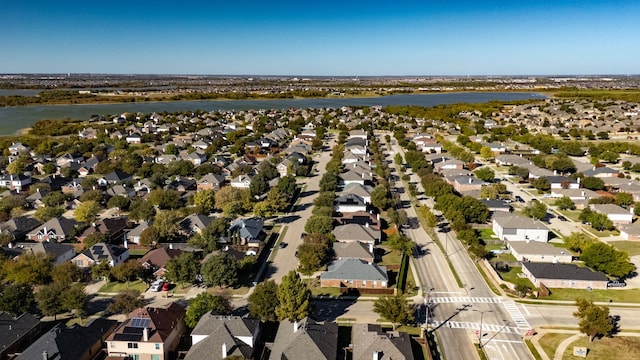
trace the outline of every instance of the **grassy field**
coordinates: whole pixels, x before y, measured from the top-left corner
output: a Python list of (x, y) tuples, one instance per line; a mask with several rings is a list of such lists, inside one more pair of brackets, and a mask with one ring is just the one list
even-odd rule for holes
[(114, 281), (111, 282), (102, 287), (99, 291), (99, 293), (118, 293), (125, 290), (137, 290), (142, 293), (146, 291), (148, 287), (147, 283), (146, 283), (141, 280), (135, 280), (137, 281), (132, 281), (128, 283), (122, 283)]
[(401, 261), (402, 256), (401, 252), (397, 250), (393, 250), (385, 249), (385, 255), (383, 255), (381, 261), (378, 265), (399, 265)]
[(493, 229), (479, 229), (477, 230), (482, 240), (499, 240), (495, 234), (492, 230)]
[(590, 343), (586, 335), (571, 344), (562, 356), (562, 360), (577, 360), (585, 358), (573, 356), (572, 354), (574, 346), (583, 346), (589, 348), (587, 359), (592, 360), (608, 360), (612, 359), (621, 360), (633, 360), (638, 359), (640, 352), (640, 337), (618, 337), (597, 339)]
[(578, 298), (585, 298), (597, 302), (609, 302), (610, 299), (616, 302), (636, 303), (640, 302), (640, 289), (623, 289), (595, 290), (590, 291), (583, 289), (567, 289), (553, 288), (551, 291), (551, 295), (545, 299), (554, 300), (567, 300), (572, 301)]
[(640, 242), (628, 241), (613, 241), (615, 242), (610, 242), (608, 243), (612, 245), (618, 249), (627, 252), (629, 256), (633, 256), (640, 255)]
[(553, 359), (556, 350), (562, 341), (574, 335), (573, 334), (559, 333), (546, 333), (539, 339), (539, 343), (549, 358)]
[(535, 287), (528, 278), (522, 278), (518, 276), (522, 271), (522, 267), (513, 267), (507, 272), (498, 272), (504, 281), (510, 282), (517, 285), (523, 285), (527, 286), (532, 289), (536, 288)]

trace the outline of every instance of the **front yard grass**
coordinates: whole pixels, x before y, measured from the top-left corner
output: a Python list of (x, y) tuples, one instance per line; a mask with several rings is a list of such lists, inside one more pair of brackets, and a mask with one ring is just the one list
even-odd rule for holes
[[(544, 351), (550, 359), (553, 359), (556, 350), (562, 341), (574, 335), (570, 333), (551, 333), (551, 332), (543, 335), (538, 341)], [(573, 349), (572, 347), (569, 348)]]
[(124, 283), (113, 281), (108, 283), (101, 288), (100, 287), (99, 293), (117, 293), (121, 292), (125, 290), (137, 290), (141, 293), (145, 292), (149, 286), (148, 284), (141, 280), (135, 280), (128, 283), (124, 282)]
[(479, 236), (480, 234), (481, 239), (486, 241), (489, 240), (499, 240), (495, 234), (492, 230), (493, 229), (477, 229)]
[(633, 256), (640, 255), (640, 242), (628, 241), (614, 241), (608, 243), (620, 250), (627, 252), (629, 256)]
[(399, 265), (401, 261), (402, 255), (400, 251), (387, 249), (385, 247), (385, 253), (382, 257), (381, 261), (378, 265)]
[(517, 275), (522, 273), (522, 267), (511, 267), (508, 272), (497, 272), (505, 282), (506, 281), (512, 283), (516, 285), (521, 285), (526, 286), (532, 289), (535, 289), (535, 285), (528, 279)]
[(589, 342), (588, 336), (585, 336), (570, 344), (562, 356), (562, 360), (576, 360), (585, 358), (573, 356), (573, 346), (583, 346), (589, 349), (587, 358), (591, 360), (608, 360), (612, 359), (621, 360), (633, 360), (638, 359), (638, 354), (640, 354), (640, 337), (618, 337), (608, 338), (606, 337)]
[(611, 299), (613, 302), (632, 303), (636, 303), (640, 302), (640, 289), (610, 289), (606, 290), (596, 289), (590, 291), (585, 289), (574, 289), (552, 288), (550, 296), (543, 299), (554, 300), (564, 300), (573, 301), (579, 298), (584, 298), (596, 302), (609, 302)]

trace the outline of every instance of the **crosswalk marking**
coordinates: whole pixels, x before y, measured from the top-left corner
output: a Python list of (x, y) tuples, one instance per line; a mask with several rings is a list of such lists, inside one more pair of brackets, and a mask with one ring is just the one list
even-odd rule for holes
[(499, 298), (493, 297), (433, 297), (429, 298), (429, 303), (500, 303), (503, 301)]
[(522, 314), (518, 308), (515, 302), (511, 301), (507, 301), (502, 303), (509, 314), (512, 318), (517, 327), (521, 329), (530, 329), (530, 325), (526, 319)]
[[(516, 334), (521, 334), (522, 330), (516, 327), (501, 325), (482, 323), (482, 332), (500, 332)], [(448, 321), (444, 326), (455, 329), (463, 329), (480, 330), (480, 324), (481, 323), (452, 321)], [(432, 324), (435, 328), (443, 323), (440, 321), (433, 321)]]

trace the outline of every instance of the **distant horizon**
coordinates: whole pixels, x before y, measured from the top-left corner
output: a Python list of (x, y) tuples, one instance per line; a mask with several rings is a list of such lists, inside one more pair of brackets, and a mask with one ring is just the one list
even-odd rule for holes
[(23, 72), (21, 73), (0, 73), (0, 77), (5, 76), (88, 76), (121, 76), (125, 77), (132, 76), (186, 77), (250, 77), (267, 77), (282, 78), (280, 77), (309, 78), (418, 78), (422, 77), (427, 78), (454, 78), (458, 79), (471, 78), (528, 78), (539, 77), (543, 78), (566, 77), (586, 77), (590, 78), (597, 77), (639, 77), (640, 73), (626, 74), (603, 73), (601, 74), (502, 74), (477, 75), (430, 75), (426, 74), (394, 75), (333, 75), (329, 74), (325, 75), (291, 74), (225, 74), (171, 73), (117, 73), (95, 72)]
[[(637, 0), (549, 0), (527, 1), (498, 0), (488, 1), (454, 0), (445, 2), (432, 0), (362, 1), (325, 0), (319, 3), (300, 2), (296, 0), (224, 2), (197, 0), (183, 2), (138, 0), (134, 2), (122, 0), (104, 2), (32, 0), (5, 3), (0, 14), (0, 49), (0, 73), (20, 74), (29, 73), (58, 74), (72, 73), (131, 74), (218, 74), (225, 76), (240, 74), (306, 74), (301, 76), (361, 77), (366, 76), (428, 76), (433, 77), (464, 76), (538, 76), (558, 74), (585, 74), (580, 76), (608, 74), (640, 74), (640, 47), (635, 45), (640, 37)], [(388, 74), (429, 74), (425, 75), (392, 75)]]

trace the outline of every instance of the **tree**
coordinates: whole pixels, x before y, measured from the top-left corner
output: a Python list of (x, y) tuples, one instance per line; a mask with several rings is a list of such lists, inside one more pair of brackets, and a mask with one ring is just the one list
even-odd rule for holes
[(275, 309), (275, 313), (280, 321), (286, 319), (292, 322), (301, 320), (310, 315), (311, 311), (311, 293), (307, 286), (302, 281), (296, 271), (292, 270), (283, 277), (281, 283), (278, 287), (277, 292), (277, 298), (279, 303)]
[(107, 238), (106, 235), (100, 232), (95, 232), (88, 235), (84, 238), (83, 244), (85, 248), (89, 248), (95, 244), (105, 242)]
[(546, 215), (547, 211), (547, 206), (543, 203), (537, 200), (532, 200), (524, 209), (524, 215), (532, 218), (535, 220), (540, 220)]
[(483, 159), (488, 160), (493, 159), (495, 155), (490, 147), (486, 146), (483, 146), (480, 150), (480, 155)]
[(575, 210), (576, 208), (575, 203), (568, 197), (566, 196), (562, 196), (564, 197), (559, 198), (554, 202), (554, 206), (556, 206), (561, 210)]
[(91, 200), (82, 203), (77, 206), (74, 212), (74, 218), (79, 222), (87, 224), (95, 220), (100, 210), (100, 205), (95, 201)]
[(615, 152), (611, 151), (606, 151), (601, 154), (600, 154), (599, 158), (604, 161), (610, 163), (617, 163), (619, 159), (619, 154)]
[(193, 252), (183, 252), (183, 253), (169, 260), (166, 266), (167, 271), (166, 276), (169, 280), (176, 282), (180, 282), (183, 289), (185, 283), (193, 283), (200, 271), (198, 263), (196, 260)]
[(614, 326), (611, 316), (609, 314), (609, 307), (595, 305), (592, 301), (582, 298), (577, 298), (576, 303), (577, 311), (572, 314), (578, 319), (579, 330), (588, 336), (591, 343), (596, 336), (609, 334), (613, 330)]
[(482, 185), (480, 191), (479, 197), (485, 199), (497, 199), (499, 194), (498, 193), (494, 187), (490, 185)]
[(552, 162), (551, 170), (552, 169), (564, 174), (567, 173), (573, 173), (576, 171), (576, 167), (572, 160), (570, 158), (566, 157), (562, 157)]
[(199, 294), (189, 302), (185, 316), (185, 321), (186, 325), (192, 328), (196, 326), (199, 320), (207, 313), (211, 312), (220, 315), (226, 315), (231, 314), (232, 306), (229, 297), (223, 294), (215, 295), (206, 292)]
[(2, 271), (5, 275), (4, 280), (8, 282), (12, 282), (18, 284), (26, 284), (30, 285), (45, 284), (49, 282), (50, 277), (53, 264), (52, 259), (47, 255), (40, 253), (25, 252), (14, 261), (5, 261), (2, 267)]
[(153, 225), (157, 232), (158, 237), (161, 242), (172, 242), (178, 238), (181, 230), (180, 225), (181, 216), (175, 211), (168, 211), (159, 211), (156, 216)]
[(119, 293), (113, 297), (113, 303), (109, 304), (107, 310), (113, 313), (127, 314), (136, 309), (144, 306), (145, 302), (144, 298), (141, 295), (140, 291), (132, 289), (128, 289)]
[(626, 208), (631, 205), (634, 204), (634, 199), (632, 194), (631, 193), (623, 192), (617, 192), (615, 198), (615, 204), (622, 207)]
[(144, 220), (149, 221), (154, 217), (156, 212), (154, 207), (149, 201), (143, 200), (135, 200), (130, 206), (129, 219), (136, 221)]
[(634, 264), (629, 261), (629, 257), (627, 253), (619, 250), (608, 244), (600, 242), (592, 242), (582, 250), (580, 260), (584, 261), (587, 266), (597, 271), (601, 271), (615, 277), (623, 277), (628, 275), (635, 270)]
[(206, 228), (202, 230), (200, 234), (196, 234), (189, 239), (189, 243), (190, 245), (201, 249), (208, 253), (220, 248), (218, 241), (220, 237), (225, 234), (229, 226), (229, 220), (223, 217), (218, 217), (213, 220)]
[(127, 211), (131, 204), (131, 200), (126, 197), (119, 195), (117, 195), (110, 198), (107, 203), (107, 207), (110, 208), (116, 208), (120, 210)]
[(201, 214), (208, 214), (214, 211), (215, 207), (215, 194), (214, 190), (209, 189), (205, 190), (199, 191), (194, 194), (193, 203), (197, 210), (196, 211)]
[(381, 210), (386, 210), (390, 205), (390, 194), (387, 186), (381, 184), (377, 185), (371, 193), (371, 204)]
[(289, 198), (291, 198), (295, 192), (297, 186), (295, 177), (292, 175), (288, 175), (284, 177), (283, 177), (278, 180), (278, 184), (277, 186), (283, 193), (288, 195)]
[(127, 260), (129, 261), (122, 262), (118, 264), (111, 269), (111, 273), (114, 278), (120, 282), (127, 282), (128, 287), (130, 281), (142, 277), (143, 273), (142, 265), (135, 260)]
[(333, 228), (333, 218), (327, 216), (311, 215), (305, 224), (305, 231), (308, 233), (316, 233), (327, 234), (332, 232)]
[(60, 207), (38, 207), (35, 212), (34, 217), (41, 222), (46, 222), (51, 219), (54, 218), (61, 216), (65, 211), (64, 208)]
[(474, 172), (474, 175), (479, 179), (488, 182), (492, 182), (495, 178), (495, 174), (493, 170), (491, 168), (487, 167), (482, 167), (480, 168)]
[(202, 266), (202, 275), (205, 281), (208, 286), (232, 286), (236, 284), (238, 280), (238, 265), (236, 260), (232, 256), (225, 252), (211, 256)]
[(98, 279), (102, 278), (109, 282), (111, 274), (111, 267), (108, 261), (101, 261), (91, 266), (91, 273), (94, 279)]
[(57, 314), (61, 313), (64, 309), (62, 303), (61, 295), (66, 287), (65, 285), (56, 283), (52, 283), (52, 284), (41, 287), (35, 295), (37, 302), (38, 307), (44, 316), (54, 316), (54, 320), (56, 320)]
[(415, 246), (414, 242), (412, 240), (401, 233), (395, 233), (388, 236), (387, 241), (387, 245), (391, 248), (395, 250), (401, 251), (403, 253), (407, 255), (411, 255)]
[(166, 210), (171, 209), (177, 209), (180, 205), (180, 196), (177, 191), (170, 189), (156, 189), (151, 191), (148, 198), (151, 203), (156, 206), (160, 209)]
[(537, 189), (538, 190), (542, 192), (550, 190), (551, 186), (551, 185), (548, 179), (543, 177), (539, 177), (531, 180), (531, 185)]
[(269, 190), (269, 186), (268, 179), (264, 176), (262, 172), (252, 178), (250, 184), (249, 190), (250, 190), (252, 196), (258, 196), (263, 194)]
[(568, 248), (573, 251), (580, 252), (587, 248), (590, 244), (594, 242), (594, 239), (590, 237), (586, 234), (581, 232), (572, 232), (571, 235), (565, 238), (564, 241)]
[(282, 192), (278, 187), (274, 187), (269, 190), (266, 200), (267, 205), (272, 213), (285, 210), (289, 205), (289, 199), (286, 193)]
[[(250, 191), (246, 189), (240, 189), (229, 186), (223, 187), (214, 194), (216, 208), (228, 212), (229, 209), (235, 209), (240, 212), (250, 210), (252, 207), (252, 203)], [(236, 214), (228, 214), (232, 216)]]
[(80, 280), (82, 275), (81, 270), (73, 262), (67, 261), (53, 267), (51, 273), (51, 277), (53, 282), (62, 284), (67, 285), (76, 282)]
[(79, 283), (75, 283), (65, 288), (60, 295), (60, 304), (62, 309), (68, 311), (73, 312), (78, 318), (82, 319), (86, 315), (89, 298), (85, 290), (83, 285)]
[(0, 284), (0, 310), (14, 314), (16, 316), (28, 311), (34, 300), (34, 296), (32, 288), (30, 285), (22, 284), (14, 284), (11, 283), (7, 284)]
[(582, 185), (583, 187), (593, 191), (600, 190), (604, 189), (604, 182), (602, 179), (595, 177), (585, 177), (582, 181)]
[(55, 207), (64, 205), (65, 201), (66, 201), (66, 197), (62, 192), (58, 191), (52, 191), (44, 196), (41, 201), (48, 207)]
[(263, 321), (277, 321), (276, 310), (279, 304), (277, 294), (278, 286), (273, 279), (260, 283), (255, 287), (248, 299), (248, 305), (249, 311), (252, 317), (255, 317)]
[(379, 298), (373, 303), (373, 311), (387, 321), (391, 322), (394, 330), (399, 325), (407, 324), (412, 319), (412, 311), (408, 304), (405, 296), (401, 294), (397, 294), (395, 295), (386, 295)]

